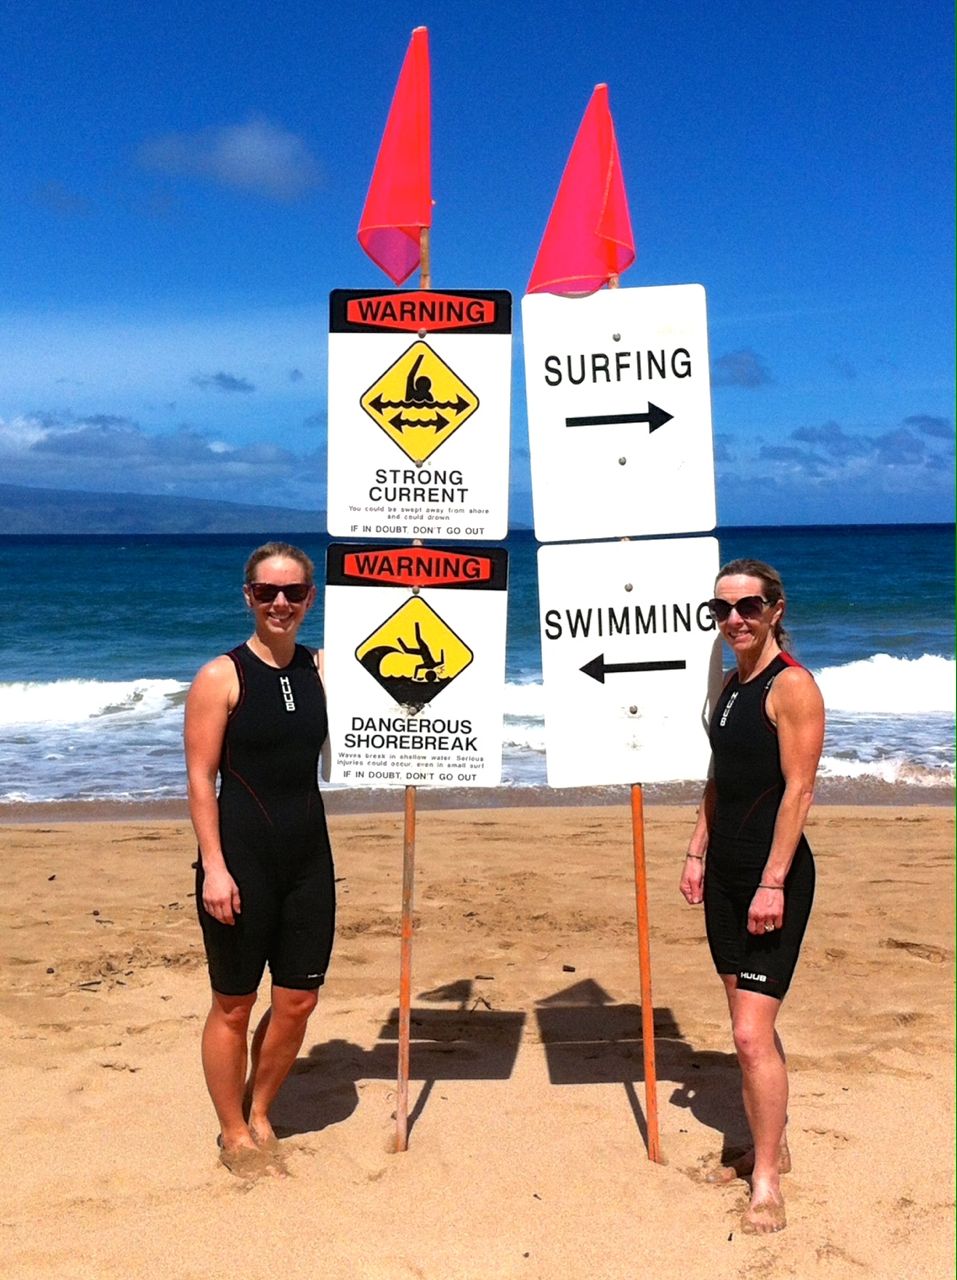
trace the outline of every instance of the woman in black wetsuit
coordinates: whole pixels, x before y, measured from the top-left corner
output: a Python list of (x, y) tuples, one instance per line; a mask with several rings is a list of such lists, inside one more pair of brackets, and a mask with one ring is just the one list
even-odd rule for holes
[(744, 1175), (751, 1178), (751, 1200), (742, 1220), (742, 1230), (756, 1234), (780, 1230), (787, 1223), (779, 1176), (791, 1168), (786, 1133), (788, 1082), (783, 1048), (774, 1024), (795, 967), (814, 894), (814, 861), (803, 831), (810, 804), (824, 735), (824, 704), (811, 674), (784, 652), (786, 637), (782, 625), (786, 602), (780, 577), (773, 568), (757, 560), (736, 560), (721, 568), (709, 608), (737, 664), (725, 684), (709, 725), (714, 761), (684, 865), (679, 889), (690, 904), (704, 903), (708, 939), (715, 966), (725, 986), (753, 1146), (732, 1163), (714, 1168), (707, 1180), (724, 1183)]
[[(283, 543), (269, 543), (254, 552), (245, 566), (244, 598), (254, 620), (254, 632), (244, 644), (204, 666), (193, 681), (186, 703), (185, 742), (190, 813), (198, 842), (197, 905), (210, 972), (212, 1001), (201, 1041), (205, 1078), (220, 1124), (220, 1159), (230, 1171), (245, 1178), (282, 1170), (278, 1142), (268, 1118), (268, 1110), (297, 1055), (329, 961), (333, 938), (335, 895), (333, 866), (317, 774), (327, 723), (320, 654), (295, 643), (297, 633), (316, 596), (313, 562), (301, 550)], [(253, 1037), (247, 1080), (247, 1040), (250, 1015), (267, 962), (272, 979), (271, 1002)]]

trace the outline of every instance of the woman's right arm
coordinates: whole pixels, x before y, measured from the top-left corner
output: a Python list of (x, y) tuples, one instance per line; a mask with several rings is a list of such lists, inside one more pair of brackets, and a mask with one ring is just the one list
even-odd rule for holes
[(711, 823), (715, 800), (715, 785), (713, 779), (709, 778), (702, 797), (695, 826), (689, 843), (679, 887), (681, 893), (690, 904), (697, 905), (703, 901), (704, 863), (708, 848)]
[(239, 890), (227, 868), (221, 845), (218, 798), (216, 794), (216, 781), (229, 712), (238, 695), (238, 684), (232, 661), (225, 656), (216, 659), (201, 669), (190, 688), (185, 705), (184, 741), (186, 760), (189, 812), (196, 835), (204, 874), (203, 904), (208, 913), (223, 923), (232, 925), (241, 909)]

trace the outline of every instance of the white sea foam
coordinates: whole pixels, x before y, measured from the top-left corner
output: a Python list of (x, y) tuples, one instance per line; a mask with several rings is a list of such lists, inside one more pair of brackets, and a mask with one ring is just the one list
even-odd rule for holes
[[(955, 676), (957, 669), (954, 659), (928, 654), (914, 660), (879, 653), (867, 659), (815, 672), (828, 710), (861, 714), (953, 714), (955, 709)], [(179, 708), (188, 686), (177, 680), (144, 678), (126, 681), (69, 680), (0, 684), (0, 727), (35, 725), (78, 725), (97, 718), (116, 715), (149, 717)], [(541, 682), (508, 682), (505, 687), (505, 712), (514, 744), (540, 748), (540, 739), (526, 741), (544, 721), (545, 691)]]
[[(957, 665), (953, 658), (927, 654), (915, 659), (902, 658), (883, 653), (866, 659), (816, 671), (815, 675), (828, 710), (865, 714), (955, 714)], [(544, 716), (545, 697), (543, 685), (539, 683), (507, 683), (505, 707), (507, 718), (519, 721), (541, 721)]]
[(507, 682), (505, 688), (505, 710), (507, 717), (541, 719), (544, 714), (544, 686), (537, 682), (517, 683)]
[(882, 652), (867, 659), (820, 670), (815, 675), (827, 709), (862, 713), (901, 714), (955, 713), (955, 660), (927, 653), (916, 659), (900, 658)]
[(69, 726), (84, 724), (100, 717), (115, 716), (150, 718), (170, 710), (177, 695), (185, 692), (187, 686), (180, 681), (147, 679), (111, 682), (75, 679), (50, 682), (25, 682), (0, 685), (0, 727), (49, 725)]
[(509, 683), (505, 687), (505, 720), (503, 728), (503, 745), (506, 753), (530, 754), (544, 757), (545, 747), (544, 708), (544, 686), (540, 683)]
[(503, 743), (506, 749), (514, 749), (545, 754), (545, 734), (544, 723), (534, 723), (526, 722), (514, 723), (506, 719), (503, 734)]
[(955, 785), (955, 769), (946, 765), (934, 766), (920, 765), (899, 756), (867, 760), (842, 758), (825, 755), (820, 759), (819, 772), (820, 778), (861, 779), (873, 779), (892, 784), (903, 784), (929, 788)]
[[(0, 801), (98, 798), (133, 799), (183, 795), (182, 716), (187, 684), (176, 680), (142, 678), (125, 681), (67, 680), (0, 684)], [(909, 660), (882, 654), (817, 672), (828, 711), (827, 733), (820, 772), (823, 778), (874, 779), (890, 783), (935, 787), (954, 785), (954, 660), (934, 655)], [(508, 682), (505, 691), (503, 784), (515, 786), (542, 786), (545, 779), (545, 692), (541, 682)]]
[[(865, 779), (929, 787), (954, 786), (954, 722), (955, 661), (935, 654), (909, 660), (881, 653), (872, 658), (816, 672), (828, 712), (828, 730), (819, 775), (832, 778)], [(507, 773), (517, 767), (522, 776), (543, 767), (546, 742), (544, 719), (545, 695), (542, 684), (510, 684), (506, 685), (504, 741)]]

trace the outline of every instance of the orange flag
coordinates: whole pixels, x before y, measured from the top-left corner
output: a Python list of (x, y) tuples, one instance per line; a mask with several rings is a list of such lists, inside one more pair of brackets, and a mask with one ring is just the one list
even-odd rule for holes
[(527, 288), (527, 293), (544, 292), (579, 295), (592, 293), (626, 270), (635, 261), (636, 253), (616, 138), (610, 109), (607, 84), (596, 85), (575, 139), (558, 190)]
[(420, 264), (420, 231), (431, 224), (430, 72), (427, 27), (419, 27), (414, 30), (398, 80), (358, 229), (358, 240), (365, 253), (398, 285), (402, 284)]

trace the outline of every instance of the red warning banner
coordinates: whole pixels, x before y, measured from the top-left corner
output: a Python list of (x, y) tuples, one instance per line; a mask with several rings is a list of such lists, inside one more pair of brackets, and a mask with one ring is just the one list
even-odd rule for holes
[(330, 332), (422, 332), (511, 333), (511, 297), (506, 291), (488, 290), (434, 292), (426, 290), (399, 291), (333, 290), (330, 296)]
[(412, 545), (330, 544), (327, 551), (327, 585), (369, 587), (443, 588), (489, 591), (507, 590), (508, 554), (504, 548), (487, 547), (477, 551), (469, 547)]
[(495, 304), (492, 300), (470, 297), (456, 297), (435, 293), (409, 292), (402, 296), (386, 295), (351, 299), (346, 306), (346, 319), (352, 323), (402, 330), (442, 330), (460, 328), (471, 328), (492, 323), (495, 317)]
[(473, 584), (491, 581), (493, 574), (493, 562), (488, 556), (414, 547), (357, 550), (344, 554), (341, 571), (347, 578), (372, 581), (379, 585), (434, 586)]

